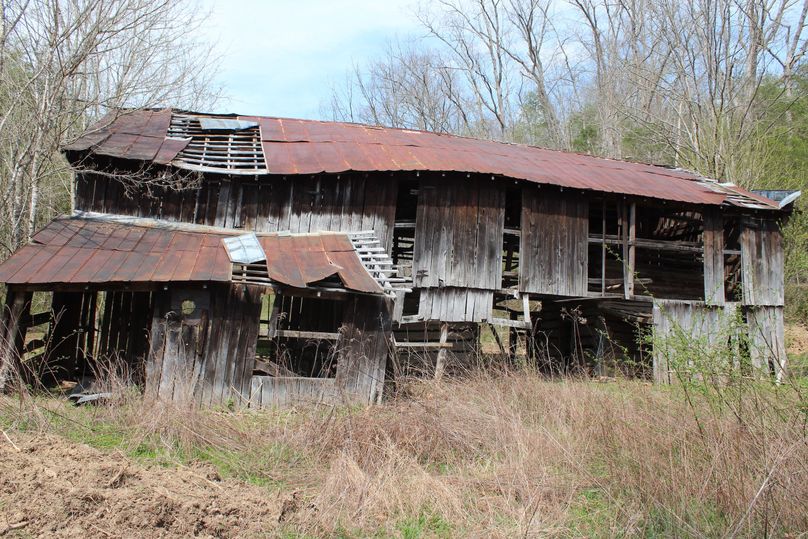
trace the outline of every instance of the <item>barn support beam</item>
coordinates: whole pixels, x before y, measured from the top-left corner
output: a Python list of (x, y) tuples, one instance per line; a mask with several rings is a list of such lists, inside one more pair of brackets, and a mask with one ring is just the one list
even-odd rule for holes
[(448, 339), (449, 325), (447, 322), (442, 322), (440, 328), (440, 336), (439, 343), (440, 347), (437, 356), (435, 371), (435, 379), (439, 381), (442, 377), (445, 369), (447, 351), (445, 347)]
[(624, 299), (631, 299), (634, 295), (634, 291), (636, 264), (636, 203), (622, 203), (622, 223), (623, 259), (624, 277)]
[(23, 375), (20, 371), (22, 365), (21, 361), (24, 351), (25, 338), (28, 327), (32, 295), (31, 291), (21, 290), (10, 286), (7, 291), (6, 297), (0, 321), (0, 390), (6, 390), (14, 381), (16, 376)]

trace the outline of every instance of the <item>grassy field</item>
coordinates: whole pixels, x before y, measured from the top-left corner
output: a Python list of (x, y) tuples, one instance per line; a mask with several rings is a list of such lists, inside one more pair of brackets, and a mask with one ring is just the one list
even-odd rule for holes
[[(797, 537), (808, 532), (808, 402), (800, 384), (773, 385), (751, 382), (719, 387), (700, 383), (660, 388), (641, 382), (547, 381), (533, 372), (487, 372), (472, 374), (468, 379), (404, 384), (387, 404), (366, 408), (305, 407), (260, 413), (155, 405), (133, 393), (105, 406), (74, 408), (60, 399), (44, 397), (2, 398), (0, 467), (6, 482), (0, 486), (0, 514), (16, 509), (25, 526), (8, 532), (23, 537), (49, 535), (45, 522), (55, 514), (66, 521), (76, 518), (75, 508), (61, 498), (73, 499), (73, 482), (60, 494), (49, 491), (56, 478), (17, 478), (15, 468), (29, 469), (67, 459), (69, 466), (88, 470), (121, 467), (133, 478), (127, 497), (149, 505), (129, 518), (123, 509), (135, 502), (118, 499), (126, 489), (106, 487), (89, 498), (87, 526), (103, 526), (105, 536), (154, 536), (153, 519), (142, 529), (136, 517), (172, 502), (178, 509), (157, 519), (161, 537), (221, 536), (314, 537), (707, 537)], [(217, 521), (215, 529), (189, 527), (189, 521), (206, 522), (220, 514), (231, 514), (231, 521)], [(202, 492), (185, 494), (189, 477), (202, 477)], [(49, 449), (38, 458), (35, 448), (46, 441)], [(78, 519), (78, 531), (91, 531)], [(185, 485), (172, 495), (171, 484)], [(184, 505), (191, 498), (207, 502)]]

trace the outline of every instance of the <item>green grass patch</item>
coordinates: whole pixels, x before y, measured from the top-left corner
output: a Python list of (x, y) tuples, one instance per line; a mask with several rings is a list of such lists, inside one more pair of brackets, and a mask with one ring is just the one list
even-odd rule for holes
[(453, 536), (453, 526), (438, 514), (423, 512), (416, 516), (405, 517), (397, 522), (395, 528), (402, 539), (439, 538), (447, 538)]

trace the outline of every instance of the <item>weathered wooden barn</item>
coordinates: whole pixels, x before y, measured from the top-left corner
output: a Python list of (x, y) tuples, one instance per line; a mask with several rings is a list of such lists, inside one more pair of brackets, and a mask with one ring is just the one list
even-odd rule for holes
[[(676, 169), (426, 132), (330, 122), (194, 113), (169, 109), (122, 111), (104, 120), (63, 151), (75, 169), (74, 214), (53, 221), (0, 266), (0, 281), (7, 285), (4, 319), (7, 364), (22, 356), (22, 364), (56, 379), (88, 377), (94, 361), (115, 358), (129, 366), (134, 379), (160, 398), (194, 398), (204, 403), (235, 402), (257, 407), (307, 400), (375, 402), (381, 399), (386, 380), (405, 373), (455, 370), (479, 356), (482, 339), (492, 339), (503, 354), (516, 354), (550, 371), (606, 373), (617, 368), (667, 383), (673, 371), (666, 349), (641, 336), (650, 330), (659, 338), (682, 330), (714, 341), (724, 318), (732, 316), (748, 336), (750, 368), (781, 378), (785, 367), (783, 335), (783, 255), (781, 227), (799, 193), (767, 192), (768, 197)], [(51, 309), (30, 313), (33, 292), (50, 293)], [(26, 330), (39, 327), (36, 340)]]

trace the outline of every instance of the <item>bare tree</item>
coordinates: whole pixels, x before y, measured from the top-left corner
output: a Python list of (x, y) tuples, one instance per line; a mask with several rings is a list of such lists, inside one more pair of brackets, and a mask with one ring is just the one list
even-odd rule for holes
[(438, 132), (467, 133), (471, 130), (470, 119), (466, 112), (468, 105), (457, 71), (447, 67), (447, 63), (436, 50), (421, 50), (412, 43), (390, 43), (384, 57), (361, 69), (356, 67), (348, 77), (343, 88), (334, 88), (329, 114), (336, 120), (353, 121), (399, 127), (420, 129)]
[[(661, 76), (650, 79), (629, 70), (630, 77), (648, 82), (657, 102), (650, 114), (638, 114), (636, 110), (624, 107), (622, 113), (631, 120), (645, 126), (655, 139), (671, 148), (678, 164), (716, 178), (724, 178), (747, 184), (760, 174), (760, 133), (772, 126), (760, 123), (768, 104), (761, 102), (759, 91), (765, 77), (774, 74), (772, 68), (788, 36), (794, 36), (794, 28), (802, 29), (805, 20), (798, 16), (796, 26), (787, 23), (804, 10), (804, 6), (785, 0), (685, 0), (659, 0), (648, 3), (645, 13), (645, 31), (659, 40), (652, 54), (656, 65), (662, 66)], [(805, 45), (798, 36), (786, 50), (803, 51)]]
[(512, 111), (513, 98), (509, 60), (504, 45), (508, 31), (504, 0), (439, 0), (429, 8), (422, 8), (418, 15), (419, 19), (431, 36), (444, 45), (449, 52), (450, 68), (462, 73), (467, 87), (472, 94), (475, 111), (474, 116), (481, 121), (476, 128), (479, 135), (503, 140), (508, 139), (513, 118)]
[[(535, 95), (543, 117), (551, 146), (557, 148), (569, 148), (569, 142), (562, 125), (559, 112), (548, 87), (547, 72), (544, 55), (547, 49), (547, 41), (556, 31), (552, 21), (551, 0), (511, 0), (508, 11), (508, 17), (518, 35), (517, 45), (503, 48), (508, 56), (521, 67), (522, 75), (532, 80), (532, 91)], [(563, 55), (563, 47), (557, 40), (556, 34), (553, 41)]]
[(72, 178), (58, 149), (72, 140), (103, 114), (121, 107), (131, 108), (176, 105), (192, 107), (207, 105), (217, 97), (210, 84), (215, 62), (209, 45), (193, 37), (205, 18), (194, 3), (177, 0), (10, 0), (1, 2), (2, 31), (0, 35), (0, 181), (0, 210), (4, 216), (0, 236), (7, 252), (27, 240), (40, 218), (69, 208)]

